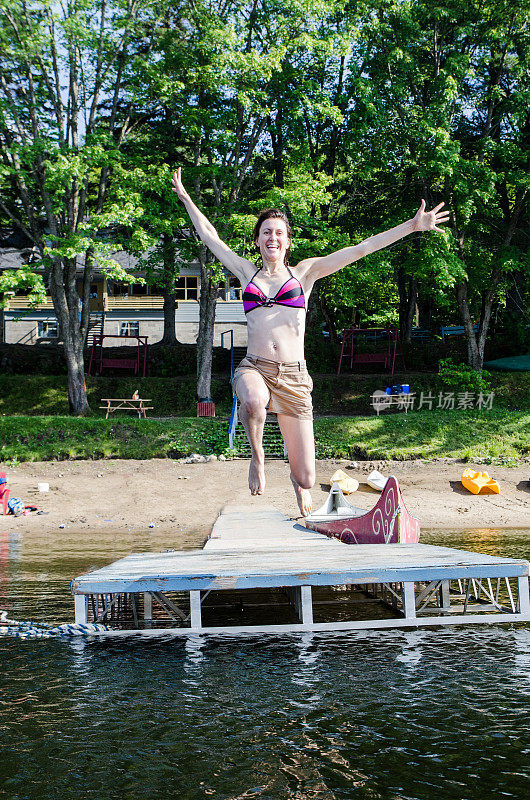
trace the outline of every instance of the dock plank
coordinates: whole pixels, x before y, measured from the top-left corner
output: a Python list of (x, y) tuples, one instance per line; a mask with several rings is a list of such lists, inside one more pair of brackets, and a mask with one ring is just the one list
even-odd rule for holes
[(315, 545), (341, 547), (341, 543), (309, 529), (293, 520), (272, 507), (266, 507), (258, 512), (250, 508), (238, 506), (225, 506), (220, 514), (204, 547), (204, 551), (221, 550), (254, 550), (274, 548), (280, 550)]
[(529, 574), (528, 561), (502, 558), (437, 546), (417, 544), (373, 545), (342, 545), (338, 548), (330, 541), (325, 541), (325, 546), (320, 545), (278, 550), (273, 547), (248, 550), (223, 550), (133, 554), (100, 569), (77, 578), (73, 583), (73, 591), (77, 593), (146, 591), (150, 589), (178, 590), (313, 585), (332, 585), (352, 583), (372, 583), (422, 580), (427, 573), (429, 580), (454, 579), (461, 577), (516, 577)]

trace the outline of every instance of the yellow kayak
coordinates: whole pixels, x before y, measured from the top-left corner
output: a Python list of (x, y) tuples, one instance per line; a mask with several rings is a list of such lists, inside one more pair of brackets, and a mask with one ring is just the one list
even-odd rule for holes
[(344, 494), (349, 494), (354, 492), (358, 489), (359, 483), (356, 479), (349, 476), (342, 470), (338, 469), (333, 475), (330, 480), (330, 484), (337, 483)]
[(469, 469), (465, 469), (461, 477), (461, 481), (464, 487), (474, 494), (500, 493), (500, 488), (498, 482), (490, 477), (487, 472), (480, 472)]

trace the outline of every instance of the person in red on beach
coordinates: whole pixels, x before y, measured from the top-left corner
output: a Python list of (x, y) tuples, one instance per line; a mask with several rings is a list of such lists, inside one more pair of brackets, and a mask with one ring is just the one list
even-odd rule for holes
[(449, 221), (449, 212), (442, 210), (443, 202), (428, 212), (423, 199), (415, 216), (402, 224), (326, 256), (308, 258), (291, 267), (289, 261), (291, 246), (291, 227), (285, 214), (277, 209), (268, 209), (260, 213), (254, 229), (254, 239), (263, 263), (257, 268), (251, 261), (236, 254), (222, 241), (214, 227), (194, 203), (183, 185), (180, 168), (173, 174), (172, 187), (184, 205), (201, 240), (224, 266), (241, 281), (244, 309), (247, 316), (248, 342), (247, 354), (234, 373), (233, 387), (240, 403), (240, 418), (246, 430), (252, 453), (249, 470), (249, 487), (252, 495), (263, 494), (265, 487), (264, 454), (262, 440), (267, 406), (272, 414), (276, 412), (279, 426), (287, 448), (292, 482), (301, 514), (305, 517), (311, 513), (311, 490), (315, 480), (315, 456), (311, 396), (312, 382), (305, 365), (304, 352), (305, 319), (308, 299), (316, 280), (331, 274), (371, 253), (386, 247), (416, 231), (442, 231), (439, 225)]

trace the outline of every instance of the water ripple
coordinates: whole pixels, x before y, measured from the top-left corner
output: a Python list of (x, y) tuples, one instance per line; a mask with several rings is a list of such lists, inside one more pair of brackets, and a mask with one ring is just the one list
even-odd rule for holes
[[(181, 639), (0, 640), (0, 797), (75, 800), (153, 799), (299, 800), (431, 800), (502, 796), (519, 800), (530, 795), (530, 722), (527, 709), (530, 690), (530, 627), (522, 625), (491, 626), (411, 631), (370, 631), (239, 638), (226, 637)], [(47, 563), (44, 546), (17, 543), (1, 575), (0, 593), (12, 616), (62, 622), (72, 618), (68, 580), (89, 562), (98, 565), (118, 556), (110, 543), (98, 560), (95, 541), (85, 554), (82, 543), (71, 543), (64, 561), (58, 554)], [(494, 545), (506, 551), (526, 547), (527, 539), (504, 534)], [(474, 547), (493, 548), (490, 536), (474, 535)], [(472, 546), (453, 537), (453, 546)]]

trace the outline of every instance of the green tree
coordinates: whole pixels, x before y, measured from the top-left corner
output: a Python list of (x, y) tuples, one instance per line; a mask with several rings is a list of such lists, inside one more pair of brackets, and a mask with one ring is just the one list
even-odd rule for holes
[[(352, 70), (347, 82), (351, 112), (358, 123), (350, 126), (346, 147), (356, 163), (350, 169), (353, 186), (358, 187), (357, 204), (364, 194), (371, 216), (379, 209), (391, 218), (397, 208), (413, 210), (422, 196), (429, 204), (444, 199), (453, 213), (453, 233), (413, 239), (395, 248), (391, 255), (401, 295), (401, 322), (406, 334), (410, 331), (413, 308), (421, 292), (435, 298), (451, 290), (465, 328), (470, 366), (482, 369), (486, 336), (495, 299), (503, 303), (503, 281), (511, 271), (528, 269), (524, 229), (528, 215), (529, 49), (528, 0), (462, 3), (458, 0), (433, 4), (383, 1), (375, 4), (371, 18), (363, 24), (362, 46), (357, 59), (363, 66), (362, 72)], [(474, 317), (478, 323), (478, 333), (473, 332)]]
[[(182, 30), (175, 24), (164, 41), (162, 74), (170, 77), (174, 92), (168, 105), (174, 109), (184, 182), (197, 204), (231, 247), (248, 255), (254, 251), (250, 237), (250, 212), (271, 202), (272, 182), (267, 174), (267, 145), (265, 133), (270, 116), (271, 87), (283, 67), (286, 53), (296, 39), (300, 48), (304, 38), (314, 34), (322, 4), (309, 0), (302, 3), (268, 4), (256, 0), (251, 6), (242, 2), (228, 7), (224, 4), (194, 3), (187, 12), (186, 47), (182, 49)], [(209, 397), (210, 391), (213, 333), (218, 285), (224, 277), (220, 266), (200, 241), (183, 211), (180, 220), (182, 233), (187, 242), (179, 241), (179, 250), (199, 262), (201, 271), (200, 318), (197, 348), (197, 392), (199, 397)]]
[[(107, 197), (112, 172), (119, 163), (121, 147), (135, 121), (131, 116), (133, 101), (127, 89), (127, 78), (138, 58), (138, 42), (142, 41), (142, 56), (146, 57), (151, 47), (151, 11), (141, 12), (138, 0), (71, 0), (63, 5), (44, 1), (0, 0), (0, 47), (3, 55), (0, 70), (0, 207), (3, 213), (33, 244), (50, 291), (63, 342), (68, 372), (69, 405), (72, 412), (79, 415), (89, 411), (84, 383), (83, 347), (89, 322), (89, 288), (96, 265), (122, 279), (128, 277), (111, 258), (112, 243), (105, 240), (105, 233), (114, 225), (127, 223), (137, 212), (133, 198), (115, 189), (112, 202)], [(83, 265), (82, 290), (78, 291), (78, 263)], [(25, 285), (23, 272), (18, 279)]]

